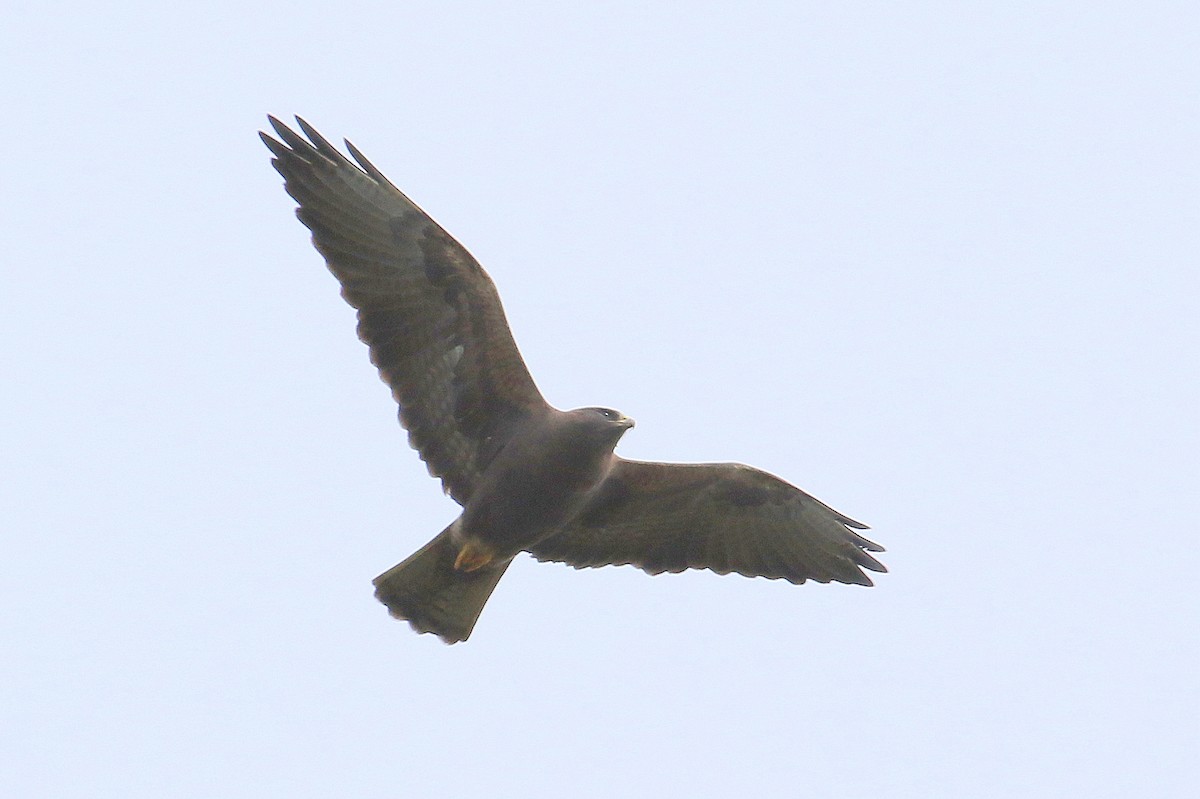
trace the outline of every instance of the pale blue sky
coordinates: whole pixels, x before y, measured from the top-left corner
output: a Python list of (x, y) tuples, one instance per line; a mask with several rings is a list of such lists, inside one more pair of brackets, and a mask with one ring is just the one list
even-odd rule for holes
[[(367, 3), (17, 4), (0, 31), (5, 289), (1, 294), (0, 540), (0, 782), (6, 795), (67, 798), (452, 796), (1183, 797), (1194, 784), (1197, 743), (1197, 314), (1200, 213), (1198, 28), (1192, 3)], [(437, 533), (457, 512), (409, 448), (345, 307), (256, 136), (267, 114), (301, 114), (335, 142), (345, 135), (468, 247), (494, 275), (524, 355), (548, 400), (561, 407), (609, 404), (639, 420), (618, 451), (635, 459), (744, 461), (773, 471), (870, 526), (891, 570), (871, 590), (693, 574), (652, 578), (629, 568), (582, 572), (523, 559), (509, 571), (468, 643), (450, 648), (391, 619), (371, 595), (370, 579)]]

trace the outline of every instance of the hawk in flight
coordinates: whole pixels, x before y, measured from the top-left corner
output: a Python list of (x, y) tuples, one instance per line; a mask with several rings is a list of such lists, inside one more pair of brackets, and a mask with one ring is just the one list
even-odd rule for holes
[(399, 420), (429, 470), (463, 509), (459, 517), (415, 554), (375, 579), (376, 595), (394, 616), (449, 643), (467, 640), (491, 592), (515, 556), (522, 552), (579, 568), (631, 564), (651, 574), (696, 569), (788, 580), (872, 584), (863, 569), (882, 573), (886, 568), (868, 553), (883, 549), (858, 533), (864, 526), (775, 476), (741, 464), (675, 464), (627, 460), (614, 454), (614, 447), (635, 422), (618, 411), (596, 406), (561, 412), (543, 400), (513, 340), (494, 283), (468, 251), (398, 189), (347, 140), (351, 160), (298, 117), (302, 136), (271, 116), (277, 138), (260, 133), (314, 243), (341, 286), (343, 298), (358, 311), (358, 334), (399, 406)]

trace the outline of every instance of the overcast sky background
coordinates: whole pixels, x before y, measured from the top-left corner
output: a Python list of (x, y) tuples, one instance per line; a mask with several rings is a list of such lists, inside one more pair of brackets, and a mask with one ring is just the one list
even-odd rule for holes
[[(74, 798), (456, 796), (1183, 797), (1194, 784), (1197, 743), (1197, 315), (1200, 213), (1198, 28), (1193, 3), (199, 3), (17, 3), (8, 6), (0, 35), (4, 283), (0, 296), (0, 514), (0, 782), (7, 796)], [(619, 452), (638, 459), (748, 462), (778, 474), (870, 526), (890, 569), (871, 590), (694, 574), (652, 578), (628, 567), (580, 572), (523, 558), (508, 572), (467, 644), (450, 647), (392, 620), (372, 598), (370, 579), (409, 554), (457, 515), (395, 424), (395, 407), (256, 135), (267, 113), (303, 115), (334, 142), (346, 136), (474, 253), (495, 278), (528, 365), (552, 404), (615, 406), (639, 420)]]

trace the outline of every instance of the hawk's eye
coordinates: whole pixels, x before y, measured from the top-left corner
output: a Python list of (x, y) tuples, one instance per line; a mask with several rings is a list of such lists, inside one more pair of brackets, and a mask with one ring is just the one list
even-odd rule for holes
[(615, 420), (617, 418), (617, 414), (615, 411), (608, 409), (602, 409), (597, 409), (597, 411), (607, 419), (611, 420)]

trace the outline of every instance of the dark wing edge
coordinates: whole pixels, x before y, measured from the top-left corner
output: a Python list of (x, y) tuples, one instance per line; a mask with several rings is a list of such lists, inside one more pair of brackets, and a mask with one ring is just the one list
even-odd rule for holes
[(767, 472), (740, 464), (668, 464), (619, 459), (596, 496), (572, 524), (529, 549), (537, 560), (562, 562), (580, 569), (610, 565), (633, 565), (651, 574), (699, 569), (786, 580), (798, 584), (809, 581), (873, 585), (863, 570), (886, 573), (886, 567), (868, 553), (884, 551), (883, 547), (855, 532), (869, 528)]
[(267, 117), (279, 140), (261, 131), (260, 136), (273, 155), (272, 164), (284, 178), (286, 191), (298, 202), (297, 216), (311, 230), (314, 245), (341, 284), (344, 299), (358, 311), (358, 335), (369, 347), (372, 360), (400, 407), (400, 420), (432, 475), (441, 478), (445, 490), (462, 505), (467, 501), (480, 474), (521, 418), (549, 409), (529, 373), (510, 332), (498, 294), (490, 277), (467, 251), (380, 172), (348, 140), (346, 144), (355, 164), (301, 118), (296, 119), (307, 140), (274, 117)]

